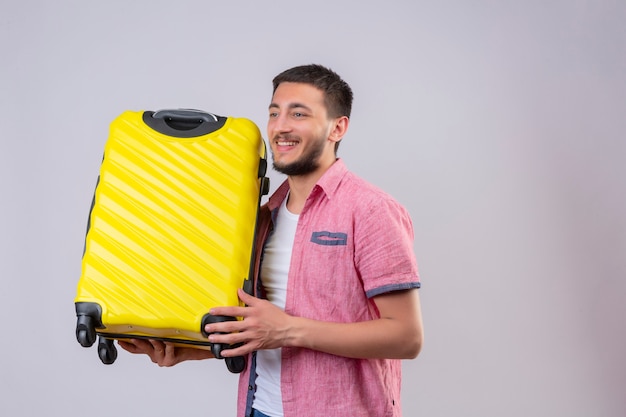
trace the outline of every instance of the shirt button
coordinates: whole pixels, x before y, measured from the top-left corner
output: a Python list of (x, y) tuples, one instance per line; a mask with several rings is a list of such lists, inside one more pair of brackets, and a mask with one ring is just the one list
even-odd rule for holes
[(252, 390), (253, 388), (250, 384), (248, 387), (248, 390)]

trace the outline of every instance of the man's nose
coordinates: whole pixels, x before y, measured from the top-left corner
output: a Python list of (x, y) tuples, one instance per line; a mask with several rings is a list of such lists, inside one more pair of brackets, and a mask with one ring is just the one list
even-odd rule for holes
[(274, 118), (271, 118), (267, 127), (272, 131), (276, 133), (288, 132), (292, 129), (287, 117), (283, 116), (283, 115), (279, 115)]

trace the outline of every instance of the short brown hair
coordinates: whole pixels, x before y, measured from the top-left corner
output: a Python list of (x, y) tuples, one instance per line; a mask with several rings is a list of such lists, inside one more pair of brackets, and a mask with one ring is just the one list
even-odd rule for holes
[(320, 65), (314, 64), (292, 67), (278, 75), (273, 80), (273, 92), (275, 92), (279, 84), (283, 82), (305, 83), (313, 86), (324, 92), (324, 100), (329, 116), (333, 118), (343, 116), (350, 117), (353, 98), (353, 93), (349, 85), (336, 73), (330, 69)]

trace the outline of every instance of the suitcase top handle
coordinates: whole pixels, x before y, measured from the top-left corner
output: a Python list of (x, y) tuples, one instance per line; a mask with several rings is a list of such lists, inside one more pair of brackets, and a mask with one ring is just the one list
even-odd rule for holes
[(203, 121), (209, 123), (218, 121), (218, 117), (214, 114), (206, 112), (200, 110), (190, 109), (168, 109), (164, 110), (160, 110), (156, 112), (151, 116), (154, 118), (160, 119), (165, 119), (185, 121)]
[(155, 112), (147, 111), (143, 113), (143, 121), (150, 127), (160, 133), (170, 136), (180, 138), (191, 138), (205, 135), (220, 129), (225, 123), (227, 118), (199, 110), (187, 109), (169, 109)]

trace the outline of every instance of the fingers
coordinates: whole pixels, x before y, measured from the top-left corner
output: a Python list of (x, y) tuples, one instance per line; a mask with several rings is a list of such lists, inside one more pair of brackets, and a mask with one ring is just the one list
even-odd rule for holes
[(225, 349), (221, 351), (221, 355), (224, 357), (231, 357), (244, 356), (254, 351), (255, 349), (251, 347), (253, 346), (250, 344), (244, 344), (236, 348), (229, 349)]
[(215, 307), (209, 310), (210, 315), (219, 316), (241, 317), (245, 316), (246, 311), (246, 307), (236, 307), (233, 306), (229, 307)]
[[(210, 314), (215, 315), (237, 317), (246, 317), (248, 312), (249, 311), (247, 307), (231, 306), (227, 306), (225, 307), (215, 307), (210, 310)], [(266, 301), (253, 296), (248, 294), (242, 289), (238, 289), (238, 295), (240, 300), (250, 307), (255, 306)]]
[(240, 343), (245, 343), (249, 342), (248, 338), (251, 336), (245, 332), (222, 332), (218, 333), (213, 333), (209, 334), (208, 340), (213, 344), (234, 345)]
[(205, 331), (208, 335), (215, 333), (232, 333), (239, 332), (244, 330), (245, 323), (242, 321), (225, 321), (223, 322), (218, 322), (205, 325)]
[(191, 347), (185, 347), (177, 346), (172, 343), (149, 339), (125, 339), (118, 341), (119, 346), (125, 350), (133, 354), (144, 354), (148, 356), (152, 362), (162, 367), (170, 367), (187, 360), (200, 360), (212, 358), (214, 357), (211, 351), (207, 349), (199, 349)]
[(168, 367), (173, 366), (180, 362), (180, 360), (178, 357), (178, 353), (176, 348), (172, 343), (165, 342), (163, 345), (163, 350), (158, 352), (157, 364), (162, 367)]
[(148, 341), (140, 339), (126, 339), (124, 340), (118, 340), (119, 346), (131, 353), (136, 354), (148, 354), (154, 348)]
[(176, 349), (174, 345), (170, 343), (166, 342), (165, 345), (165, 356), (171, 358), (176, 356)]
[(247, 305), (252, 305), (256, 302), (257, 298), (247, 293), (242, 289), (238, 289), (238, 293), (239, 299), (245, 303)]
[(251, 340), (249, 334), (244, 332), (238, 332), (236, 333), (212, 334), (208, 338), (211, 343), (221, 345), (226, 348), (220, 351), (223, 357), (228, 357), (243, 356), (261, 348), (261, 346), (257, 340)]
[(118, 340), (118, 342), (119, 346), (130, 353), (136, 354), (141, 353), (134, 344), (128, 341), (120, 340)]
[(118, 345), (125, 350), (133, 354), (146, 354), (152, 362), (160, 366), (172, 366), (180, 361), (177, 357), (176, 349), (174, 345), (157, 340), (150, 339), (146, 340), (142, 339), (129, 339), (127, 340), (118, 340)]
[(152, 346), (152, 352), (148, 353), (153, 363), (156, 363), (157, 365), (165, 367), (172, 366), (178, 362), (176, 358), (176, 349), (172, 344), (152, 339), (149, 339), (149, 342)]
[(165, 355), (165, 353), (166, 347), (164, 343), (160, 341), (152, 339), (147, 340), (151, 344), (153, 352), (156, 358), (157, 357), (161, 357)]

